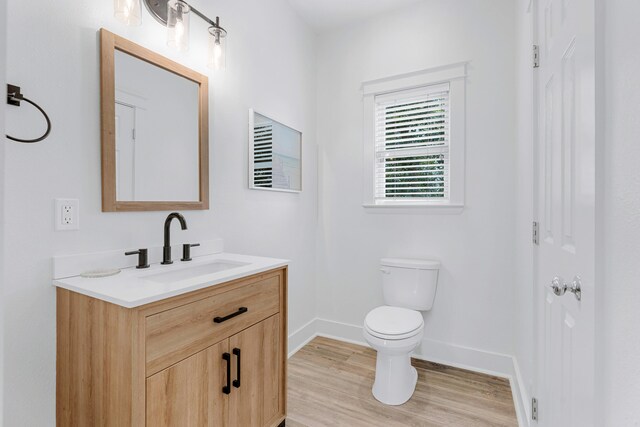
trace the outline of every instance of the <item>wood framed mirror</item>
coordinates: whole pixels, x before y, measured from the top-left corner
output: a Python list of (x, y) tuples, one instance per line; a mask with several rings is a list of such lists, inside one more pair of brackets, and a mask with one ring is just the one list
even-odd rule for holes
[(101, 28), (101, 119), (102, 169), (102, 210), (106, 212), (135, 211), (202, 210), (209, 208), (208, 104), (208, 78), (186, 67)]

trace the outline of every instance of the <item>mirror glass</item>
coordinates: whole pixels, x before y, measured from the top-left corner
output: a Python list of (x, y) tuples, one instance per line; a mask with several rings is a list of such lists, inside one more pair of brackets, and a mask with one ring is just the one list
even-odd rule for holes
[(199, 93), (200, 87), (198, 83), (122, 51), (114, 50), (115, 123), (116, 200), (120, 202), (139, 201), (198, 201), (200, 197), (199, 178)]
[(250, 124), (250, 145), (249, 149), (250, 155), (250, 174), (249, 178), (250, 188), (256, 189), (299, 192), (302, 188), (301, 160), (302, 156), (302, 133), (254, 111), (250, 110), (249, 120)]

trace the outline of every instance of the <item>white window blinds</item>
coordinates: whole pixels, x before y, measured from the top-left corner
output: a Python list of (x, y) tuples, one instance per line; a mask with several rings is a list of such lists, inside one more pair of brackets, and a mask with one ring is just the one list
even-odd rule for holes
[(445, 201), (449, 199), (449, 83), (375, 96), (375, 189), (374, 194), (377, 201), (393, 200), (410, 201)]
[(253, 132), (254, 132), (254, 182), (256, 187), (272, 188), (273, 184), (273, 127), (271, 123), (264, 124), (255, 124)]

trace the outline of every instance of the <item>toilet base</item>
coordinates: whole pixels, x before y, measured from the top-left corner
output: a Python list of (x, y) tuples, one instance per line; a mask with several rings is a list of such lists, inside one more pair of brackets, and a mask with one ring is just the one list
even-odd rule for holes
[(418, 377), (416, 369), (411, 364), (409, 354), (387, 354), (378, 350), (376, 362), (376, 372), (374, 384), (372, 390), (373, 396), (382, 403), (389, 405), (401, 405), (408, 401), (414, 393)]
[(415, 331), (413, 335), (404, 337), (400, 339), (385, 339), (371, 333), (365, 323), (363, 335), (368, 344), (377, 352), (375, 381), (372, 390), (373, 396), (379, 401), (388, 405), (401, 405), (408, 401), (414, 393), (418, 377), (416, 369), (411, 364), (411, 354), (422, 342), (424, 326)]

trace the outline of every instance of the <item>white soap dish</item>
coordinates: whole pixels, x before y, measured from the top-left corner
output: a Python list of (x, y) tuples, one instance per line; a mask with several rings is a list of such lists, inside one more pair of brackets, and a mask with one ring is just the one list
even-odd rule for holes
[(96, 270), (93, 270), (84, 272), (80, 274), (81, 277), (86, 278), (100, 278), (112, 276), (117, 274), (121, 272), (121, 270), (119, 269), (100, 269)]

